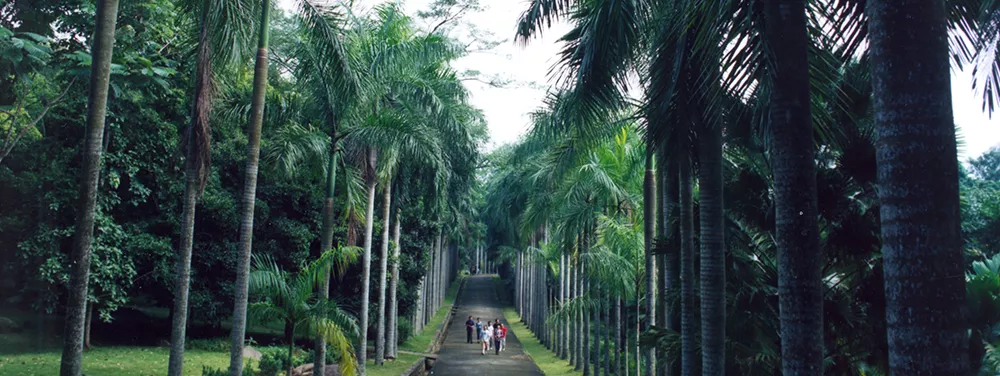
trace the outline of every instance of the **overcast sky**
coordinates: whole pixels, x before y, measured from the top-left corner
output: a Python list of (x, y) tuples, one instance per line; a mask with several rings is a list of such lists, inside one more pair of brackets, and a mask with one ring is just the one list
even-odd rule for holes
[[(527, 3), (522, 0), (479, 0), (487, 8), (481, 12), (468, 14), (464, 19), (479, 28), (493, 33), (497, 39), (507, 40), (489, 52), (473, 53), (455, 62), (454, 67), (460, 72), (468, 69), (480, 71), (485, 76), (497, 75), (514, 81), (505, 87), (498, 88), (476, 81), (464, 81), (471, 94), (471, 103), (483, 111), (488, 122), (491, 140), (486, 149), (491, 150), (498, 145), (513, 142), (527, 129), (529, 119), (527, 114), (539, 107), (550, 78), (549, 73), (560, 47), (555, 41), (569, 28), (563, 24), (558, 24), (545, 31), (541, 38), (532, 40), (527, 46), (515, 45), (513, 39), (516, 22)], [(1000, 122), (996, 119), (989, 119), (982, 110), (982, 100), (972, 89), (970, 72), (957, 72), (952, 74), (953, 102), (955, 119), (966, 146), (959, 152), (962, 160), (982, 154), (991, 147), (1000, 144)], [(418, 10), (425, 9), (430, 0), (402, 0), (408, 15), (415, 15)], [(355, 0), (364, 9), (369, 9), (382, 1), (368, 0)], [(278, 0), (278, 4), (285, 9), (292, 9), (295, 0)], [(466, 31), (459, 29), (451, 35), (460, 39), (467, 38)]]

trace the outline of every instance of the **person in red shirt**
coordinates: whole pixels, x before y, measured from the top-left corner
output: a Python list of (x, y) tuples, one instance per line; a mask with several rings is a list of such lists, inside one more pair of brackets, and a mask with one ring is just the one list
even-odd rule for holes
[(497, 342), (496, 347), (497, 347), (496, 354), (499, 354), (499, 352), (503, 351), (505, 347), (507, 331), (507, 327), (502, 324), (498, 324), (497, 332), (498, 332), (497, 338)]

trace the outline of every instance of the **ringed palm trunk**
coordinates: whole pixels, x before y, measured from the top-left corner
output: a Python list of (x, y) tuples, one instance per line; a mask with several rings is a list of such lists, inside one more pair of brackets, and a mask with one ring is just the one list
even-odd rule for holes
[(384, 191), (384, 205), (383, 214), (385, 221), (382, 233), (382, 241), (380, 255), (380, 266), (378, 308), (379, 315), (377, 325), (375, 356), (374, 362), (378, 365), (382, 365), (385, 357), (387, 343), (386, 338), (386, 325), (387, 317), (386, 300), (388, 269), (388, 251), (389, 245), (391, 205), (391, 183), (386, 181)]
[(777, 21), (768, 23), (767, 36), (772, 41), (774, 56), (774, 86), (771, 93), (770, 126), (772, 141), (771, 156), (774, 179), (776, 232), (775, 236), (778, 256), (780, 328), (783, 374), (821, 375), (823, 364), (822, 289), (821, 285), (815, 166), (815, 152), (810, 111), (809, 75), (807, 60), (808, 45), (804, 3), (794, 1), (775, 1), (768, 4), (768, 17)]
[(699, 159), (700, 238), (701, 256), (700, 264), (702, 373), (703, 376), (723, 376), (725, 372), (725, 323), (726, 319), (725, 294), (725, 261), (722, 150), (722, 125), (706, 123), (700, 136)]
[(965, 303), (964, 267), (960, 224), (957, 151), (952, 108), (945, 1), (939, 0), (918, 2), (875, 0), (867, 4), (877, 140), (876, 144), (886, 302), (886, 316), (890, 371), (894, 375), (965, 375), (969, 369)]
[(188, 310), (192, 251), (197, 199), (202, 192), (207, 166), (208, 140), (208, 124), (212, 103), (211, 94), (212, 86), (211, 44), (208, 37), (209, 27), (207, 20), (208, 6), (203, 6), (198, 48), (195, 89), (191, 122), (186, 132), (186, 181), (183, 208), (183, 215), (179, 245), (176, 262), (175, 292), (168, 369), (168, 376), (177, 376), (182, 375)]
[(400, 243), (401, 229), (401, 209), (397, 203), (395, 215), (395, 222), (393, 228), (393, 249), (391, 271), (391, 280), (389, 290), (389, 312), (387, 353), (394, 358), (397, 356), (398, 336), (398, 311), (397, 292), (399, 284)]
[(690, 158), (691, 149), (686, 140), (687, 130), (686, 123), (682, 122), (680, 134), (685, 135), (681, 140), (681, 158), (679, 162), (680, 226), (681, 245), (680, 258), (681, 308), (681, 376), (695, 376), (697, 368), (696, 359), (696, 332), (694, 290), (695, 279), (694, 270), (694, 248), (692, 185), (692, 168)]
[(60, 368), (60, 376), (76, 376), (81, 374), (87, 304), (88, 288), (94, 225), (96, 212), (96, 198), (101, 165), (103, 136), (104, 132), (111, 62), (118, 9), (118, 0), (99, 0), (97, 4), (96, 24), (92, 45), (92, 62), (87, 112), (87, 131), (84, 147), (78, 211), (75, 224), (75, 232), (71, 258), (72, 262), (64, 332), (64, 343)]
[(235, 287), (235, 298), (231, 334), (230, 376), (241, 376), (243, 367), (243, 348), (246, 326), (248, 299), (248, 282), (253, 231), (256, 186), (259, 161), (260, 143), (267, 83), (268, 63), (269, 21), (270, 5), (269, 0), (262, 0), (260, 28), (254, 75), (250, 122), (248, 132), (248, 155), (245, 171), (244, 187), (241, 198), (242, 203), (237, 265), (237, 277)]
[[(321, 253), (329, 251), (333, 249), (333, 244), (335, 228), (335, 209), (334, 205), (337, 161), (338, 160), (337, 137), (336, 127), (335, 125), (331, 139), (330, 154), (328, 157), (328, 164), (326, 186), (326, 196), (322, 213), (323, 217), (323, 226), (321, 236)], [(315, 340), (315, 354), (313, 372), (314, 376), (324, 376), (326, 364), (326, 341), (321, 337), (317, 336)], [(329, 298), (329, 294), (331, 274), (331, 268), (327, 266), (319, 291), (320, 298), (324, 300)]]
[[(665, 184), (665, 202), (662, 207), (664, 212), (662, 216), (663, 220), (666, 224), (662, 227), (665, 231), (663, 238), (668, 251), (664, 254), (663, 279), (661, 293), (664, 297), (665, 304), (662, 308), (665, 312), (663, 316), (666, 320), (662, 323), (666, 328), (680, 333), (680, 306), (676, 299), (668, 298), (677, 294), (681, 287), (680, 280), (680, 252), (678, 232), (679, 221), (678, 217), (679, 197), (678, 192), (679, 188), (678, 163), (674, 161), (668, 161), (666, 171), (667, 178), (663, 180)], [(666, 376), (679, 374), (680, 363), (678, 358), (668, 362), (665, 358), (662, 374)]]
[(359, 374), (363, 376), (365, 373), (365, 368), (367, 357), (367, 330), (369, 323), (369, 312), (371, 263), (372, 237), (374, 218), (374, 207), (377, 181), (374, 175), (377, 158), (375, 149), (370, 148), (367, 153), (367, 164), (366, 168), (369, 172), (367, 184), (367, 194), (368, 200), (366, 208), (366, 216), (363, 251), (362, 266), (362, 289), (359, 326), (360, 330), (359, 342), (356, 351), (359, 368)]
[[(656, 235), (656, 176), (653, 163), (655, 154), (653, 140), (648, 140), (646, 144), (646, 167), (644, 179), (644, 201), (643, 206), (645, 259), (646, 285), (646, 322), (645, 329), (649, 330), (651, 326), (656, 325), (656, 304), (657, 280), (654, 243)], [(646, 375), (654, 375), (656, 368), (656, 346), (650, 346), (645, 352), (646, 359), (644, 373)]]

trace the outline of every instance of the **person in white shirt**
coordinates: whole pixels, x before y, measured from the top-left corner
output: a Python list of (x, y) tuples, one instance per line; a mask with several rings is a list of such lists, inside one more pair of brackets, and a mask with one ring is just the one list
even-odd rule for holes
[(492, 337), (493, 331), (492, 326), (489, 325), (483, 329), (481, 334), (482, 346), (482, 355), (485, 355), (489, 348)]

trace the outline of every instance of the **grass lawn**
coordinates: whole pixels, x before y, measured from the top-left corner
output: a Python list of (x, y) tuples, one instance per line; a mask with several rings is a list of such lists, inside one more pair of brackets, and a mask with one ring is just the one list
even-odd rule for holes
[[(169, 354), (169, 348), (143, 347), (99, 347), (84, 353), (83, 373), (90, 376), (135, 375), (139, 376), (152, 375), (162, 375), (166, 373)], [(0, 355), (0, 375), (57, 375), (59, 371), (61, 354), (58, 350), (40, 353), (28, 353), (12, 355)], [(185, 351), (184, 375), (201, 375), (203, 365), (215, 368), (227, 368), (229, 363), (229, 353), (195, 350)]]
[[(166, 374), (169, 349), (164, 347), (139, 347), (107, 346), (95, 348), (84, 353), (83, 373), (89, 376), (133, 375), (140, 376)], [(47, 338), (43, 340), (25, 335), (0, 335), (0, 375), (25, 376), (58, 374), (61, 354), (60, 343), (57, 338)], [(461, 277), (449, 289), (443, 304), (422, 332), (408, 339), (399, 349), (416, 352), (424, 352), (434, 339), (435, 332), (453, 306)], [(184, 375), (201, 376), (203, 366), (219, 369), (229, 368), (229, 353), (221, 351), (187, 350), (185, 355)], [(397, 376), (423, 357), (409, 354), (400, 354), (396, 360), (388, 361), (380, 367), (371, 362), (366, 365), (366, 373), (370, 376)], [(273, 328), (256, 328), (261, 331), (276, 330)], [(30, 352), (37, 347), (38, 351)]]
[(366, 362), (366, 375), (371, 376), (398, 376), (404, 372), (418, 360), (423, 359), (421, 356), (408, 354), (399, 354), (396, 360), (387, 360), (382, 367), (377, 366), (371, 361)]

